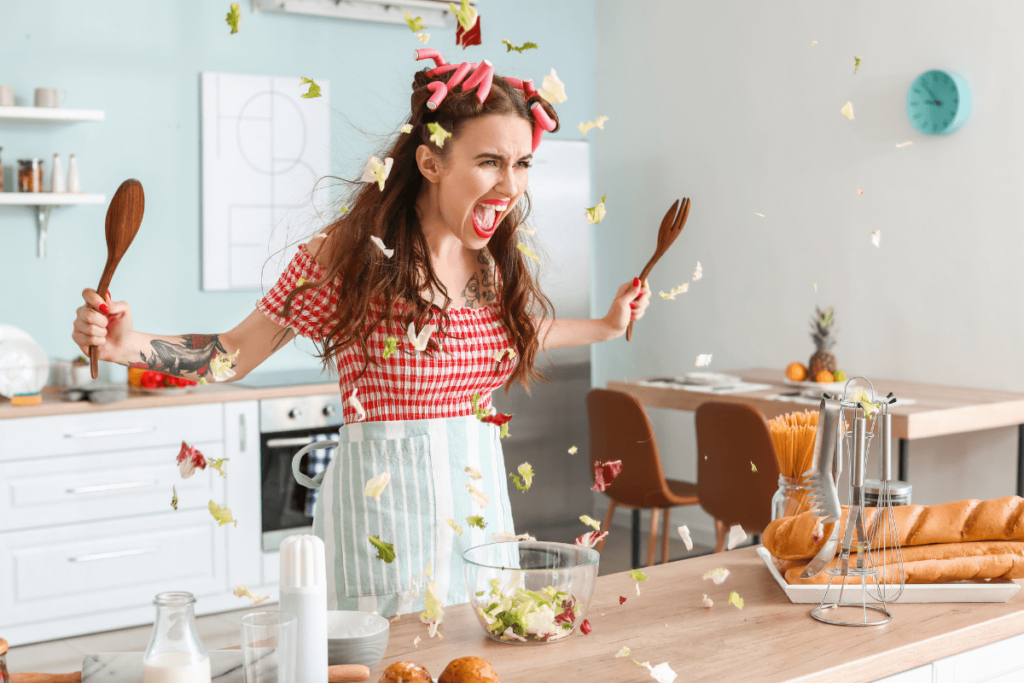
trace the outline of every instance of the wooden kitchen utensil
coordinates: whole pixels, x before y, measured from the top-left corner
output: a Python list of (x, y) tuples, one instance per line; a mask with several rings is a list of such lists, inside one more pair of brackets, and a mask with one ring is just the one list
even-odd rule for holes
[[(333, 665), (328, 667), (328, 683), (355, 683), (368, 680), (369, 676), (369, 669), (361, 665)], [(20, 673), (11, 674), (12, 683), (80, 683), (82, 676), (80, 672), (64, 674)]]
[[(674, 203), (664, 217), (660, 225), (655, 253), (643, 270), (639, 278), (642, 285), (656, 263), (672, 244), (685, 225), (690, 207), (690, 202), (689, 198), (683, 198), (681, 207), (679, 199)], [(626, 333), (627, 341), (631, 340), (633, 321), (629, 322)]]
[[(138, 180), (130, 179), (123, 182), (111, 200), (106, 216), (105, 228), (108, 256), (97, 291), (101, 297), (106, 298), (107, 290), (116, 268), (135, 237), (142, 222), (145, 203), (143, 188)], [(92, 378), (96, 379), (98, 375), (98, 347), (90, 346), (89, 350), (91, 373)]]

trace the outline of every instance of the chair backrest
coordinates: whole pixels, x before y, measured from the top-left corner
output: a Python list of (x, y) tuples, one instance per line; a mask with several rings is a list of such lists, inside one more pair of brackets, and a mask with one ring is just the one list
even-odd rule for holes
[(587, 395), (587, 406), (590, 442), (591, 474), (596, 461), (622, 460), (622, 471), (604, 492), (614, 500), (623, 505), (642, 508), (667, 506), (669, 493), (652, 425), (638, 399), (628, 393), (593, 388)]
[(709, 402), (700, 406), (696, 412), (697, 462), (697, 489), (701, 507), (717, 519), (729, 525), (740, 524), (749, 533), (761, 533), (771, 520), (771, 499), (778, 489), (779, 465), (767, 422), (759, 411), (748, 405), (733, 403)]

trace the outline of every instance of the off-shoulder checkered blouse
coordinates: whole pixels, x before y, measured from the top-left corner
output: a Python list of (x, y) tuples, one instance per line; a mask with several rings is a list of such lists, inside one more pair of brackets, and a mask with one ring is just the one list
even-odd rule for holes
[[(502, 353), (502, 361), (494, 361), (495, 353), (512, 347), (508, 331), (494, 304), (483, 308), (452, 307), (448, 309), (450, 324), (445, 336), (439, 339), (441, 350), (415, 351), (404, 331), (393, 330), (389, 333), (380, 325), (368, 338), (371, 355), (382, 360), (387, 336), (398, 337), (397, 351), (378, 364), (371, 363), (364, 374), (356, 381), (364, 361), (358, 345), (351, 345), (337, 360), (340, 387), (344, 404), (345, 423), (355, 422), (357, 413), (348, 399), (356, 388), (368, 421), (407, 420), (464, 416), (472, 414), (471, 399), (474, 394), (481, 394), (481, 407), (489, 407), (492, 391), (502, 386), (511, 374), (517, 361)], [(285, 298), (302, 281), (317, 282), (323, 274), (319, 264), (301, 247), (275, 285), (257, 305), (257, 309), (270, 320), (307, 338), (318, 339), (336, 323), (337, 282), (304, 292), (293, 299), (290, 317), (281, 315)]]

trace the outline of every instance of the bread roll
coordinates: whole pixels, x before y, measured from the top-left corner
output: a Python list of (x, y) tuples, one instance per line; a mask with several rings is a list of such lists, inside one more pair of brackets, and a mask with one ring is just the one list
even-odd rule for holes
[(379, 679), (377, 683), (432, 683), (433, 680), (429, 673), (423, 666), (407, 661), (395, 663), (387, 667)]
[[(922, 545), (982, 541), (1024, 541), (1024, 499), (1015, 496), (982, 501), (965, 500), (930, 506), (897, 506), (892, 509), (903, 548)], [(817, 520), (809, 511), (796, 516), (777, 519), (769, 524), (761, 538), (765, 548), (775, 557), (782, 560), (810, 559), (820, 550), (832, 531), (832, 524), (825, 525), (822, 539), (816, 543), (812, 537)], [(875, 508), (866, 508), (865, 528), (869, 528), (875, 512)], [(846, 513), (845, 507), (839, 529), (845, 529)]]
[(499, 678), (488, 661), (477, 657), (461, 657), (450, 662), (438, 679), (438, 683), (499, 683)]

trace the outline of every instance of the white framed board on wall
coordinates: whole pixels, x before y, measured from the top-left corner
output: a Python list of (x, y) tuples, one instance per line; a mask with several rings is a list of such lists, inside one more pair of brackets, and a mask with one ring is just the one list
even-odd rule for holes
[(209, 291), (267, 289), (275, 282), (302, 240), (318, 225), (317, 213), (327, 208), (329, 199), (326, 184), (319, 181), (329, 174), (330, 144), (330, 83), (325, 80), (314, 79), (321, 89), (321, 97), (307, 99), (300, 97), (309, 87), (300, 85), (300, 77), (290, 78), (205, 72), (201, 76), (202, 126), (202, 290)]

